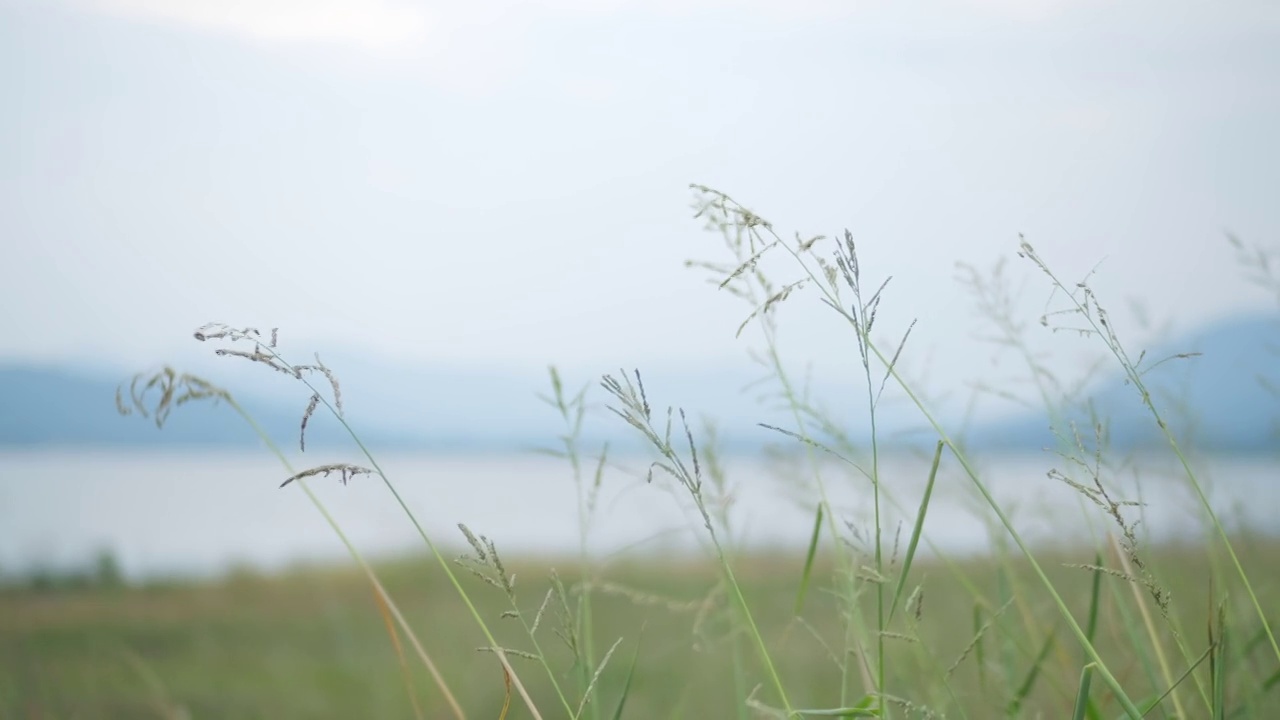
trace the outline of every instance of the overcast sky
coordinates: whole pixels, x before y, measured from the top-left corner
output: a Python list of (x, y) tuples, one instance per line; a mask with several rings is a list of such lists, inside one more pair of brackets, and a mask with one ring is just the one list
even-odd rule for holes
[[(1280, 7), (1271, 0), (1093, 2), (1089, 0), (795, 0), (537, 0), (439, 3), (366, 0), (0, 0), (0, 357), (61, 360), (90, 352), (114, 363), (149, 363), (187, 352), (192, 328), (208, 320), (283, 328), (301, 348), (366, 348), (389, 358), (489, 365), (713, 364), (743, 352), (733, 333), (747, 310), (682, 266), (686, 257), (717, 258), (722, 245), (690, 218), (688, 182), (720, 187), (771, 219), (785, 235), (853, 231), (872, 277), (895, 276), (885, 306), (890, 329), (918, 316), (915, 342), (944, 380), (979, 368), (988, 351), (967, 351), (979, 321), (954, 269), (958, 260), (985, 267), (1007, 256), (1033, 317), (1047, 299), (1042, 281), (1014, 256), (1020, 231), (1071, 281), (1101, 262), (1095, 282), (1119, 317), (1138, 298), (1155, 321), (1186, 329), (1234, 312), (1267, 307), (1268, 296), (1242, 282), (1223, 231), (1270, 246), (1280, 242)], [(835, 326), (812, 300), (781, 316), (799, 347), (819, 348)]]

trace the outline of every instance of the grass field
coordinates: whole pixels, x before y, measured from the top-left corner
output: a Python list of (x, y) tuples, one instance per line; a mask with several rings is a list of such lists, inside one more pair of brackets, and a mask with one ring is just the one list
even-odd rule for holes
[[(0, 597), (0, 718), (408, 718), (415, 714), (400, 664), (375, 599), (361, 573), (316, 569), (269, 577), (246, 575), (208, 584), (37, 592), (12, 590)], [(950, 684), (966, 718), (1006, 717), (1032, 666), (1040, 669), (1015, 716), (1069, 718), (1079, 680), (1080, 653), (1054, 619), (1054, 611), (1022, 564), (973, 559), (951, 566), (923, 561), (913, 570), (928, 583), (918, 619), (902, 625), (903, 639), (895, 638), (890, 686), (897, 695), (929, 703), (936, 677), (957, 662)], [(636, 657), (625, 707), (626, 717), (735, 717), (734, 645), (746, 642), (715, 603), (719, 575), (714, 565), (648, 560), (599, 569), (609, 588), (595, 592), (595, 632), (601, 652), (620, 637), (623, 641), (599, 680), (598, 701), (610, 711), (622, 694), (632, 655)], [(739, 580), (797, 705), (821, 707), (840, 695), (841, 674), (831, 653), (842, 635), (833, 588), (814, 587), (799, 618), (793, 614), (803, 557), (738, 557)], [(475, 651), (486, 643), (434, 563), (425, 559), (385, 564), (378, 573), (436, 660), (469, 717), (498, 717), (506, 698), (502, 670), (489, 654)], [(1125, 687), (1139, 696), (1157, 692), (1159, 671), (1133, 652), (1134, 635), (1143, 636), (1130, 582), (1104, 576), (1097, 646)], [(1175, 599), (1173, 607), (1192, 647), (1206, 646), (1212, 598), (1203, 546), (1155, 551), (1150, 559)], [(1242, 537), (1236, 545), (1276, 621), (1280, 615), (1280, 540)], [(1093, 562), (1091, 551), (1042, 558), (1074, 611), (1084, 617), (1090, 605), (1091, 573), (1062, 564)], [(1275, 662), (1247, 622), (1234, 635), (1233, 676), (1275, 685)], [(513, 620), (497, 620), (506, 605), (503, 594), (474, 578), (467, 584), (508, 647), (529, 649)], [(548, 586), (548, 561), (510, 563), (524, 600), (535, 608)], [(409, 672), (424, 717), (447, 717), (450, 711), (419, 662), (410, 659)], [(1280, 693), (1235, 688), (1228, 702), (1252, 698), (1240, 717), (1272, 718), (1280, 712)], [(553, 694), (531, 661), (518, 662), (535, 700), (554, 708)], [(557, 639), (546, 647), (569, 681), (572, 653)], [(560, 569), (572, 587), (577, 559), (566, 559)], [(1057, 637), (1042, 664), (1034, 663), (1050, 635)], [(966, 654), (980, 625), (992, 625)], [(759, 669), (748, 658), (742, 672), (755, 677)], [(517, 702), (507, 717), (529, 716)], [(993, 614), (1011, 599), (1015, 602), (992, 621)], [(1161, 641), (1174, 645), (1170, 632), (1161, 631)], [(560, 620), (549, 618), (548, 638)]]

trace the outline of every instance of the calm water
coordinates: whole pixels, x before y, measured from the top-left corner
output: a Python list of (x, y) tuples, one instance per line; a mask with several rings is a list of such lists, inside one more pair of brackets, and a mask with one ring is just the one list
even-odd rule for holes
[[(342, 559), (346, 550), (298, 487), (277, 488), (287, 474), (267, 455), (50, 452), (0, 452), (0, 570), (79, 565), (99, 550), (111, 549), (130, 576), (215, 573), (243, 563), (269, 570), (300, 561)], [(459, 521), (492, 538), (509, 553), (576, 552), (579, 536), (574, 484), (566, 462), (539, 456), (459, 457), (395, 455), (382, 458), (384, 468), (435, 541), (456, 547)], [(645, 469), (644, 461), (625, 462), (606, 473), (590, 542), (594, 553), (696, 551), (703, 537), (688, 499), (660, 478), (650, 485), (634, 474)], [(1020, 529), (1039, 542), (1072, 542), (1115, 528), (1096, 507), (1082, 503), (1079, 495), (1045, 473), (1063, 461), (1047, 455), (987, 458), (979, 468)], [(725, 464), (733, 498), (730, 515), (737, 541), (754, 546), (803, 547), (811, 529), (815, 490), (792, 478), (812, 478), (812, 473), (755, 458), (733, 458)], [(344, 488), (333, 478), (311, 481), (325, 503), (362, 551), (375, 556), (421, 547), (421, 540), (380, 481), (361, 476)], [(1144, 499), (1143, 538), (1194, 537), (1200, 524), (1193, 494), (1168, 459), (1147, 459), (1126, 470), (1104, 476), (1117, 490), (1116, 499)], [(1279, 532), (1280, 474), (1274, 460), (1219, 458), (1197, 461), (1216, 507), (1234, 523)], [(980, 552), (991, 547), (990, 515), (953, 462), (944, 461), (926, 525), (927, 540), (949, 552)], [(907, 512), (891, 512), (886, 524), (892, 533), (902, 521), (904, 542), (928, 472), (928, 459), (902, 456), (881, 461), (884, 486)], [(822, 470), (832, 499), (855, 528), (868, 529), (869, 483), (828, 464)], [(308, 458), (313, 465), (335, 458)]]

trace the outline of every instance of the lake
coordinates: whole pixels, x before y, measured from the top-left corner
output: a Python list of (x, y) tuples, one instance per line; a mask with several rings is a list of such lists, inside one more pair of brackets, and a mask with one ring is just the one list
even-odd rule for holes
[[(205, 576), (243, 565), (271, 571), (295, 563), (343, 559), (347, 551), (299, 487), (277, 487), (289, 474), (266, 452), (41, 451), (0, 451), (0, 572), (81, 566), (98, 551), (110, 549), (130, 578), (168, 575)], [(576, 553), (579, 543), (577, 500), (569, 463), (540, 455), (446, 456), (391, 454), (379, 460), (432, 539), (455, 553), (462, 543), (458, 521), (491, 538), (508, 554)], [(644, 481), (645, 459), (624, 458), (606, 470), (589, 543), (593, 554), (698, 552), (706, 537), (688, 496), (659, 474), (651, 485)], [(804, 457), (790, 462), (740, 456), (724, 460), (732, 500), (730, 516), (733, 541), (743, 546), (802, 550), (811, 532), (816, 494)], [(1068, 468), (1063, 459), (1049, 454), (985, 457), (977, 467), (1020, 531), (1038, 543), (1073, 543), (1117, 528), (1107, 516), (1062, 482), (1045, 476), (1049, 468)], [(1103, 474), (1116, 499), (1143, 499), (1145, 507), (1125, 509), (1134, 520), (1141, 511), (1140, 537), (1145, 541), (1197, 537), (1203, 525), (1193, 492), (1171, 457), (1153, 456)], [(380, 479), (361, 476), (344, 487), (334, 476), (309, 482), (359, 549), (375, 557), (421, 548), (421, 540)], [(1215, 506), (1233, 526), (1280, 532), (1280, 474), (1273, 459), (1217, 457), (1194, 460)], [(991, 515), (954, 459), (945, 455), (927, 520), (924, 552), (979, 553), (992, 548)], [(930, 458), (898, 454), (881, 460), (882, 485), (901, 509), (887, 511), (885, 523), (890, 543), (899, 527), (904, 545), (928, 475)], [(864, 538), (870, 535), (870, 483), (836, 461), (820, 465), (831, 501)], [(338, 459), (318, 455), (300, 468)]]

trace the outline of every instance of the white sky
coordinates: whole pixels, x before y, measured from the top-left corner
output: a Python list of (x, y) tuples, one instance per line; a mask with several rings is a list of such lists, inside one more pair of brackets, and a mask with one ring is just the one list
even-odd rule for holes
[[(1280, 236), (1280, 4), (1268, 0), (1188, 1), (938, 0), (934, 2), (709, 0), (417, 3), (365, 0), (65, 0), (0, 4), (0, 357), (64, 359), (90, 353), (120, 364), (152, 363), (191, 349), (190, 330), (209, 320), (284, 329), (304, 347), (362, 347), (397, 359), (492, 365), (711, 365), (743, 352), (732, 336), (745, 310), (681, 266), (686, 257), (718, 258), (719, 242), (690, 218), (688, 182), (717, 186), (758, 210), (788, 234), (854, 232), (868, 273), (896, 277), (885, 307), (888, 328), (920, 317), (914, 340), (943, 382), (971, 375), (991, 354), (968, 340), (979, 322), (954, 270), (957, 260), (987, 266), (1015, 251), (1019, 231), (1072, 280), (1104, 260), (1096, 285), (1120, 312), (1132, 298), (1181, 329), (1268, 302), (1242, 281), (1222, 232), (1273, 246)], [(801, 355), (822, 352), (832, 326), (812, 302), (783, 316)], [(1030, 268), (1014, 263), (1015, 277), (1029, 277), (1028, 314), (1037, 315), (1046, 295)]]

